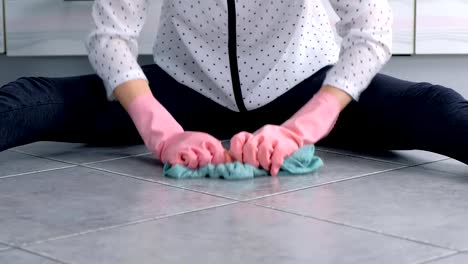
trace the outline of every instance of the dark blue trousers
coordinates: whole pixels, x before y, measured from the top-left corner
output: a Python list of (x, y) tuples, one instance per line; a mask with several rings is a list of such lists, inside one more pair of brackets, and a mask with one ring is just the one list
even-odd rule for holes
[[(358, 102), (353, 102), (344, 110), (331, 134), (318, 144), (323, 145), (361, 150), (395, 150), (419, 149), (440, 153), (468, 164), (468, 102), (460, 94), (449, 88), (425, 82), (413, 82), (399, 79), (383, 74), (377, 74)], [(81, 142), (100, 145), (138, 144), (142, 142), (129, 116), (118, 102), (107, 101), (102, 81), (96, 74), (62, 78), (24, 77), (0, 87), (0, 151), (37, 141)], [(244, 113), (234, 112), (214, 102), (176, 81), (155, 64), (142, 66), (154, 95), (186, 130), (207, 132), (221, 139), (228, 139), (239, 131), (253, 131), (266, 124), (280, 124), (291, 116), (319, 90), (330, 66), (325, 67), (266, 106)]]

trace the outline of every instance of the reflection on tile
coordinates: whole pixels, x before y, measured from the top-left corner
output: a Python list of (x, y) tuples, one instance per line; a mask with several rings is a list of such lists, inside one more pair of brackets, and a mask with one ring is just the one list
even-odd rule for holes
[(0, 251), (0, 263), (11, 264), (55, 264), (60, 263), (35, 255), (31, 254), (27, 252), (19, 250), (9, 250), (5, 251)]
[(427, 262), (427, 264), (464, 264), (468, 263), (468, 254), (458, 254), (456, 255), (438, 260)]
[(144, 145), (139, 145), (119, 147), (101, 147), (87, 146), (86, 144), (54, 142), (39, 142), (19, 147), (12, 149), (14, 150), (36, 155), (74, 163), (83, 163), (92, 162), (124, 157), (146, 153), (148, 152)]
[(357, 263), (361, 264), (412, 263), (422, 259), (426, 259), (450, 252), (442, 249), (337, 225), (244, 204), (239, 204), (170, 217), (150, 222), (97, 232), (55, 241), (27, 246), (31, 250), (55, 256), (66, 262), (81, 263), (116, 263), (163, 263), (167, 264), (176, 263), (293, 263)]
[(67, 167), (71, 165), (63, 163), (40, 158), (34, 157), (29, 155), (8, 151), (0, 152), (0, 177), (17, 174), (33, 172), (43, 170)]
[(379, 151), (369, 152), (357, 151), (345, 149), (340, 149), (325, 147), (318, 147), (319, 150), (336, 153), (340, 153), (353, 156), (360, 157), (368, 158), (378, 160), (395, 163), (411, 165), (415, 165), (447, 159), (447, 157), (436, 153), (425, 151), (418, 150), (396, 151)]
[(320, 169), (318, 173), (312, 175), (294, 176), (268, 177), (262, 177), (251, 180), (239, 181), (230, 181), (214, 179), (175, 180), (162, 176), (162, 168), (159, 164), (151, 155), (134, 157), (122, 160), (105, 162), (92, 164), (92, 167), (104, 169), (150, 179), (182, 187), (205, 192), (235, 199), (248, 199), (286, 191), (294, 189), (307, 187), (360, 175), (396, 168), (400, 166), (395, 164), (373, 161), (330, 153), (322, 152), (316, 153), (325, 161), (325, 166)]
[(9, 243), (20, 243), (46, 239), (54, 237), (117, 224), (127, 223), (132, 221), (171, 214), (223, 204), (230, 201), (215, 197), (144, 181), (119, 176), (86, 168), (77, 167), (73, 168), (8, 178), (0, 179), (0, 240)]
[(468, 248), (468, 226), (465, 221), (468, 217), (468, 177), (458, 176), (420, 168), (410, 168), (359, 179), (353, 180), (272, 197), (255, 201), (256, 203), (297, 213), (370, 229), (381, 231), (386, 233), (418, 240), (450, 248), (463, 249)]
[(459, 161), (453, 159), (449, 159), (449, 160), (437, 162), (429, 164), (422, 166), (425, 168), (442, 172), (455, 174), (463, 176), (468, 176), (468, 166), (465, 164)]

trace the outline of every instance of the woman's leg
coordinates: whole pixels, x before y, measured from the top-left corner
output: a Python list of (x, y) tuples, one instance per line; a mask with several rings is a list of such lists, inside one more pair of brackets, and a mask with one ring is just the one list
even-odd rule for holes
[[(0, 87), (0, 151), (37, 141), (52, 141), (77, 142), (112, 145), (142, 143), (141, 139), (132, 121), (121, 105), (117, 102), (108, 102), (102, 80), (96, 75), (84, 75), (80, 76), (61, 78), (24, 77)], [(156, 98), (170, 111), (186, 130), (207, 131), (219, 136), (225, 136), (231, 132), (226, 132), (226, 119), (220, 118), (226, 114), (228, 118), (232, 112), (204, 97), (176, 81), (156, 65), (148, 65), (142, 67), (149, 80), (151, 89)]]
[[(73, 142), (91, 142), (106, 138), (101, 136), (106, 124), (110, 122), (107, 118), (115, 119), (118, 114), (116, 102), (110, 104), (107, 100), (102, 82), (96, 75), (85, 75), (81, 76), (62, 78), (24, 77), (0, 87), (0, 151), (13, 147), (41, 140)], [(122, 135), (122, 140), (127, 139), (130, 131), (127, 120), (123, 119), (119, 124), (125, 129), (109, 134), (109, 139), (118, 134)]]
[[(360, 150), (402, 150), (419, 149), (439, 153), (454, 158), (468, 164), (468, 156), (465, 151), (468, 147), (468, 102), (459, 94), (453, 90), (442, 86), (424, 82), (413, 82), (399, 79), (383, 74), (377, 74), (368, 87), (362, 94), (358, 103), (354, 101), (341, 113), (336, 125), (329, 135), (317, 144), (322, 145)], [(298, 85), (270, 104), (258, 110), (256, 119), (261, 121), (256, 123), (257, 128), (267, 123), (274, 124), (280, 124), (293, 114), (319, 90), (330, 66), (328, 66)]]
[(419, 149), (439, 153), (454, 158), (468, 164), (468, 156), (465, 151), (468, 146), (468, 141), (466, 137), (468, 133), (468, 102), (460, 94), (449, 88), (425, 82), (413, 82), (402, 80), (383, 74), (377, 74), (369, 86), (363, 93), (358, 103), (354, 102), (342, 114), (336, 128), (325, 142), (336, 145), (374, 150), (383, 149), (389, 150), (396, 149)]

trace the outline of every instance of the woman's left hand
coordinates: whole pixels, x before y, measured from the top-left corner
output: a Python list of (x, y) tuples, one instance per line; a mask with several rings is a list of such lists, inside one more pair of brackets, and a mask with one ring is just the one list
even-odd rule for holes
[(232, 138), (230, 150), (231, 154), (235, 160), (247, 163), (257, 167), (261, 166), (265, 170), (270, 171), (273, 176), (277, 175), (283, 163), (284, 159), (292, 154), (301, 147), (303, 146), (303, 140), (297, 134), (285, 127), (273, 125), (267, 125), (253, 133), (243, 132), (239, 133)]
[(270, 171), (273, 176), (277, 175), (283, 163), (284, 159), (306, 144), (315, 144), (329, 133), (333, 128), (341, 110), (348, 104), (351, 98), (336, 88), (332, 87), (324, 87), (305, 105), (294, 115), (288, 120), (280, 126), (274, 125), (266, 125), (254, 133), (242, 132), (234, 136), (231, 140), (231, 155), (238, 161), (248, 163), (257, 167), (261, 166), (266, 170)]

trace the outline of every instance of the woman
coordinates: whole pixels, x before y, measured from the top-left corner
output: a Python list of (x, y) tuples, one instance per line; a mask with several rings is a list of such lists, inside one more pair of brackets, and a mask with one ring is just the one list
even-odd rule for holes
[[(327, 14), (320, 0), (265, 1), (205, 0), (201, 1), (167, 0), (163, 3), (161, 20), (154, 47), (155, 64), (141, 67), (137, 64), (137, 38), (146, 20), (148, 0), (95, 0), (93, 14), (96, 25), (87, 42), (90, 62), (98, 74), (63, 78), (21, 78), (0, 88), (0, 150), (40, 140), (118, 144), (143, 142), (163, 162), (182, 164), (195, 168), (211, 163), (219, 164), (232, 158), (268, 169), (275, 176), (284, 159), (303, 145), (320, 143), (337, 146), (371, 149), (420, 149), (440, 153), (467, 163), (465, 135), (468, 131), (467, 101), (451, 89), (425, 82), (419, 83), (402, 80), (378, 73), (391, 56), (392, 12), (386, 0), (329, 0), (341, 20), (336, 26), (343, 40), (341, 47), (337, 46)], [(219, 140), (231, 138), (230, 156), (226, 154)]]

